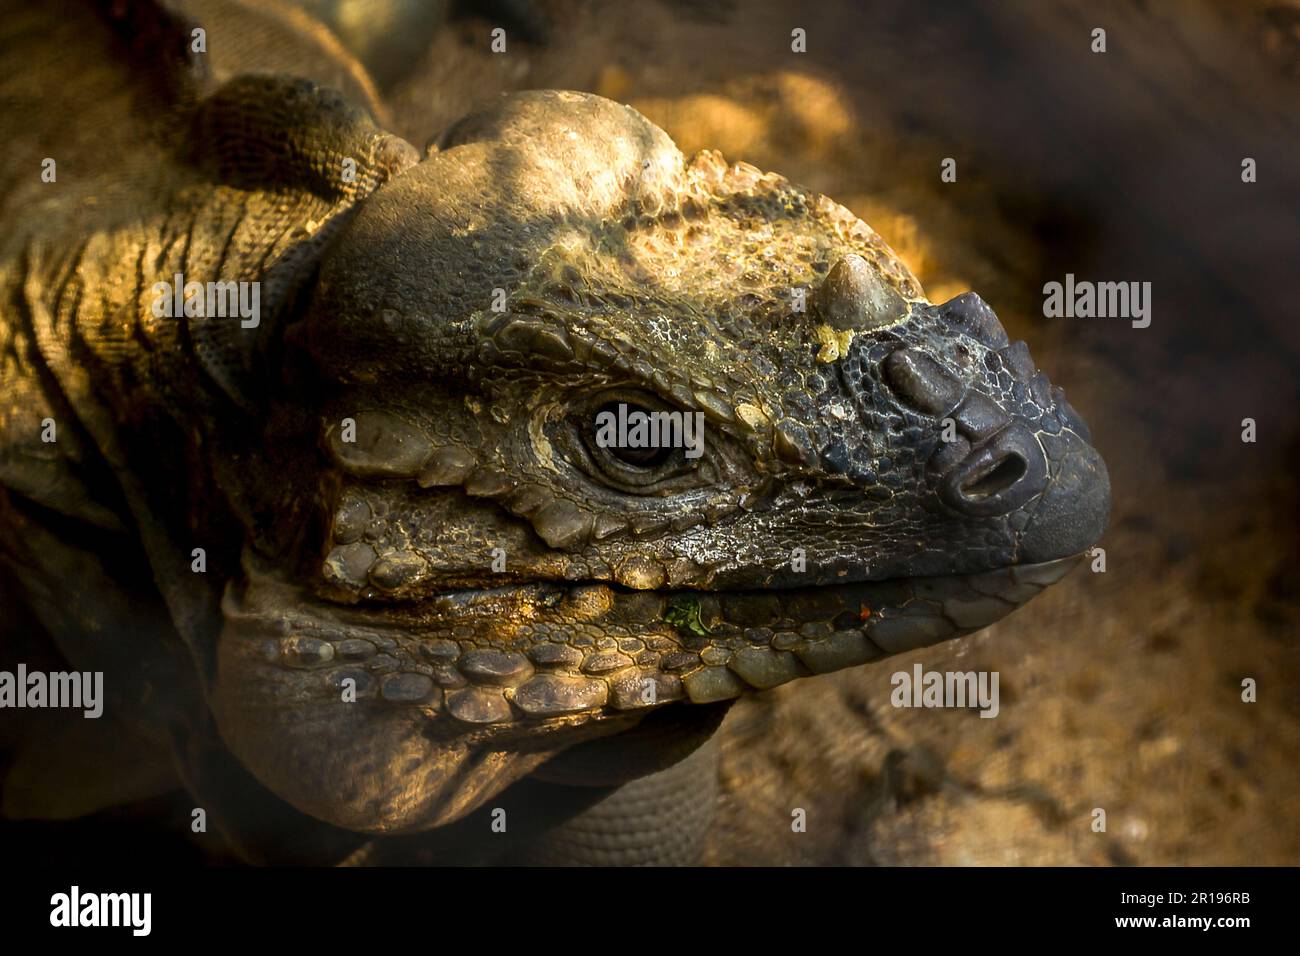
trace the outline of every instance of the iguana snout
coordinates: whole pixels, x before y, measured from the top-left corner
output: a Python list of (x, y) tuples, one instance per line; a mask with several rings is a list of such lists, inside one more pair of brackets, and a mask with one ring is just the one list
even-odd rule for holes
[[(941, 442), (926, 466), (942, 503), (956, 513), (974, 518), (1018, 515), (1017, 559), (1024, 564), (1045, 561), (1079, 553), (1095, 542), (1104, 529), (1109, 509), (1109, 481), (1103, 462), (1089, 443), (1091, 436), (1084, 420), (1033, 361), (1024, 342), (1011, 342), (990, 307), (973, 292), (929, 309), (940, 338), (946, 327), (986, 349), (980, 362), (961, 362), (967, 376), (935, 359), (938, 349), (908, 345), (890, 353), (882, 363), (884, 381), (904, 404), (938, 422)], [(955, 354), (961, 359), (970, 358), (969, 344), (957, 344)]]

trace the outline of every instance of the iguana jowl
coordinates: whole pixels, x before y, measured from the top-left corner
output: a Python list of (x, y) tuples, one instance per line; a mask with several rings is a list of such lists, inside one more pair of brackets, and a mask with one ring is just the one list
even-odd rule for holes
[[(4, 202), (0, 456), (6, 572), (67, 659), (103, 661), (134, 724), (201, 723), (210, 711), (227, 746), (264, 786), (303, 812), (349, 830), (397, 834), (448, 825), (574, 746), (603, 737), (629, 753), (606, 783), (660, 769), (684, 750), (647, 745), (635, 730), (649, 714), (716, 702), (979, 630), (1061, 577), (1105, 528), (1109, 480), (1080, 417), (974, 293), (937, 306), (871, 228), (831, 200), (707, 150), (688, 158), (636, 111), (592, 95), (550, 91), (513, 94), (457, 123), (422, 155), (338, 95), (286, 76), (205, 77), (184, 22), (147, 4), (127, 5), (115, 33), (90, 11), (7, 10), (6, 80), (5, 147), (21, 183)], [(705, 415), (704, 456), (632, 453), (594, 441), (596, 413), (617, 406)], [(186, 283), (260, 281), (261, 320), (154, 315), (152, 287), (179, 274)], [(87, 51), (87, 70), (52, 86), (52, 55), (62, 42)], [(152, 45), (153, 67), (131, 73), (124, 35)], [(40, 182), (40, 156), (58, 159), (57, 182)], [(59, 423), (58, 442), (41, 442), (43, 420)]]

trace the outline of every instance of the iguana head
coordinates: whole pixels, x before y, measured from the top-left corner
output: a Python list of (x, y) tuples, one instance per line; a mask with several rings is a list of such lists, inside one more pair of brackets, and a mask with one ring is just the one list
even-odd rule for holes
[[(625, 730), (659, 707), (717, 701), (969, 633), (1001, 617), (1062, 576), (1104, 530), (1109, 479), (1081, 418), (974, 293), (930, 305), (913, 276), (866, 224), (832, 201), (707, 150), (686, 161), (665, 134), (632, 110), (593, 96), (540, 91), (512, 96), (453, 127), (427, 158), (373, 193), (328, 248), (310, 303), (287, 339), (316, 380), (281, 403), (309, 413), (313, 464), (294, 492), (320, 513), (319, 530), (291, 560), (250, 547), (245, 584), (228, 592), (216, 705), (226, 740), (263, 781), (300, 808), (343, 826), (369, 830), (421, 829), (458, 817), (576, 741)], [(633, 447), (601, 430), (618, 412), (681, 412), (693, 447)]]

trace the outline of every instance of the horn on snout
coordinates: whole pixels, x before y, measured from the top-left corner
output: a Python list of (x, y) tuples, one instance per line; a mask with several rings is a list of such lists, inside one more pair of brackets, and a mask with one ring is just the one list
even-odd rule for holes
[(894, 324), (907, 314), (907, 303), (878, 270), (874, 269), (863, 257), (856, 254), (847, 254), (835, 262), (814, 294), (814, 305), (823, 321), (838, 331), (857, 330), (864, 331)]

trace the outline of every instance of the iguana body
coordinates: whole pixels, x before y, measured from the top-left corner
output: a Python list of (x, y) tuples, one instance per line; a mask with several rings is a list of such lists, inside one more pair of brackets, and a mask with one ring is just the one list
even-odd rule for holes
[[(357, 102), (289, 76), (213, 78), (184, 18), (138, 3), (114, 23), (88, 8), (6, 12), (4, 143), (16, 181), (3, 200), (0, 453), (6, 567), (13, 587), (69, 662), (106, 671), (115, 717), (177, 755), (183, 780), (249, 854), (248, 803), (281, 800), (318, 821), (320, 842), (351, 849), (347, 834), (449, 833), (526, 778), (594, 785), (593, 796), (650, 794), (715, 728), (726, 703), (745, 691), (870, 661), (982, 628), (1060, 577), (1102, 531), (1108, 506), (1107, 475), (1080, 419), (975, 295), (932, 307), (914, 278), (871, 229), (832, 201), (709, 151), (685, 159), (664, 133), (630, 109), (587, 94), (518, 93), (444, 131), (425, 155), (377, 127)], [(704, 415), (704, 455), (627, 453), (594, 440), (595, 416), (618, 406)], [(257, 320), (157, 315), (158, 288), (158, 284), (260, 282)], [(7, 809), (33, 813), (39, 790), (20, 758), (6, 783)], [(667, 793), (707, 793), (707, 767)], [(55, 67), (75, 47), (88, 65), (70, 76)], [(45, 156), (58, 160), (56, 182), (39, 179)]]

